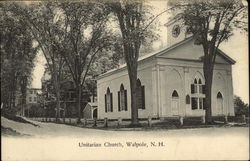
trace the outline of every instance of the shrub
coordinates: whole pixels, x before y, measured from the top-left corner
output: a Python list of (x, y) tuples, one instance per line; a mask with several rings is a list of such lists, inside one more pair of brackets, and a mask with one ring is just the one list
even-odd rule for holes
[(244, 115), (248, 117), (249, 117), (249, 105), (243, 102), (241, 98), (237, 96), (236, 95), (234, 99), (234, 103), (235, 115), (237, 116)]

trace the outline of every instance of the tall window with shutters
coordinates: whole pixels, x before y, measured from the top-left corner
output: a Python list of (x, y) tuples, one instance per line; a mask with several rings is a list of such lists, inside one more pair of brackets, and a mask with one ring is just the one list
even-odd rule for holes
[(109, 88), (107, 88), (107, 91), (105, 95), (105, 112), (113, 112), (113, 100), (112, 93), (111, 93)]
[(137, 88), (136, 90), (137, 94), (136, 92), (137, 100), (137, 105), (138, 109), (145, 109), (145, 87), (141, 85), (141, 82), (138, 78), (137, 81)]
[(127, 111), (127, 90), (125, 90), (123, 84), (121, 84), (120, 89), (120, 91), (118, 91), (118, 111)]
[(193, 85), (192, 83), (191, 86), (191, 93), (192, 95), (191, 100), (191, 104), (192, 110), (200, 109), (204, 109), (205, 97), (205, 86), (200, 78), (196, 78), (195, 77)]

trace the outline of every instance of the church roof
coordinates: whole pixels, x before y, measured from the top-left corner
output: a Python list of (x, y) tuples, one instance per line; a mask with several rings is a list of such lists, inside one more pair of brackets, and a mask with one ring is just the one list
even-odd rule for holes
[[(186, 43), (194, 39), (193, 38), (192, 36), (190, 37), (185, 39), (169, 47), (164, 48), (153, 52), (139, 57), (138, 59), (138, 63), (139, 62), (143, 60), (148, 59), (152, 57), (156, 56), (156, 57), (161, 55), (161, 54), (169, 52), (171, 50), (176, 48), (177, 47), (181, 46), (181, 45)], [(237, 62), (234, 60), (222, 51), (223, 50), (218, 49), (218, 53), (217, 54), (221, 56), (223, 58), (230, 64), (234, 64)], [(105, 77), (107, 74), (112, 73), (119, 70), (124, 69), (126, 67), (126, 63), (119, 66), (119, 67), (108, 71), (104, 73), (99, 76), (98, 76), (97, 80), (98, 79)], [(172, 59), (174, 59), (173, 57)]]

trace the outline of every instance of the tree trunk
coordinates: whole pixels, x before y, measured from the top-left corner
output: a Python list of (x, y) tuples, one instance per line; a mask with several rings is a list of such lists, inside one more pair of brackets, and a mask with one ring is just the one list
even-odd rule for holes
[(11, 96), (12, 92), (10, 91), (9, 90), (8, 95), (7, 107), (11, 109)]
[(207, 87), (205, 102), (206, 108), (207, 106), (206, 111), (206, 116), (205, 114), (206, 118), (206, 124), (211, 124), (213, 120), (212, 119), (212, 108), (211, 104), (212, 106), (211, 101), (211, 91), (212, 83), (207, 83), (206, 87)]
[(81, 123), (81, 93), (82, 95), (81, 85), (82, 84), (78, 83), (76, 91), (77, 93), (76, 92), (77, 96), (77, 104), (78, 116), (77, 123)]
[(58, 90), (56, 90), (56, 122), (58, 122), (58, 120), (60, 117), (60, 91)]
[(131, 126), (137, 126), (139, 125), (138, 116), (137, 98), (136, 90), (137, 88), (136, 89), (137, 81), (137, 69), (136, 67), (132, 68), (134, 67), (129, 68), (128, 66), (129, 79), (130, 79), (131, 98)]
[(64, 107), (63, 120), (64, 124), (65, 123), (66, 111), (66, 102), (64, 100), (64, 105), (63, 103)]
[(24, 76), (21, 81), (21, 99), (22, 97), (21, 104), (21, 116), (24, 116), (24, 111), (26, 104), (26, 100), (27, 86), (27, 78), (28, 77)]
[(205, 83), (205, 89), (206, 87), (205, 93), (206, 97), (205, 98), (205, 107), (206, 111), (205, 112), (206, 124), (211, 124), (213, 123), (212, 116), (212, 101), (211, 103), (212, 97), (211, 99), (212, 95), (212, 86), (213, 74), (213, 70), (211, 68), (212, 65), (211, 64), (209, 65), (205, 64), (207, 65), (204, 65), (204, 69)]
[(58, 122), (58, 118), (60, 117), (60, 82), (59, 82), (57, 77), (55, 74), (53, 81), (54, 79), (54, 85), (56, 92), (56, 122)]
[(23, 94), (22, 92), (22, 99), (21, 103), (22, 101), (21, 108), (21, 116), (24, 116), (24, 111), (26, 104), (26, 90)]
[(14, 76), (13, 86), (12, 97), (12, 108), (15, 108), (16, 104), (15, 106), (16, 97), (17, 85), (17, 81), (18, 77), (16, 72), (13, 73), (15, 73)]

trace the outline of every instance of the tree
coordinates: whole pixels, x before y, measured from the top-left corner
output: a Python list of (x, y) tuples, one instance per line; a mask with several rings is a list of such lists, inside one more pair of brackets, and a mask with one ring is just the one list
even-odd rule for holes
[(62, 18), (58, 22), (62, 28), (64, 34), (59, 37), (64, 41), (61, 45), (61, 53), (63, 56), (67, 66), (68, 67), (75, 85), (77, 95), (78, 123), (80, 122), (81, 115), (82, 89), (89, 71), (90, 67), (97, 57), (97, 54), (101, 54), (107, 47), (111, 45), (111, 40), (112, 36), (111, 32), (107, 31), (106, 24), (108, 20), (108, 13), (103, 6), (98, 3), (84, 2), (63, 2), (58, 5)]
[(20, 17), (25, 20), (26, 24), (31, 32), (34, 38), (37, 42), (45, 58), (50, 72), (53, 85), (56, 95), (56, 121), (60, 115), (60, 111), (59, 113), (60, 107), (60, 85), (62, 74), (61, 72), (64, 64), (64, 60), (60, 53), (62, 49), (56, 44), (61, 41), (58, 39), (61, 33), (61, 32), (57, 27), (55, 21), (57, 14), (56, 10), (56, 6), (51, 3), (53, 2), (41, 2), (37, 3), (31, 4), (27, 6), (22, 3), (16, 3), (12, 10), (16, 13), (16, 15)]
[(131, 96), (131, 126), (136, 126), (139, 124), (138, 117), (137, 98), (136, 93), (137, 71), (139, 54), (141, 46), (146, 39), (146, 37), (151, 37), (153, 34), (149, 27), (152, 22), (148, 22), (153, 19), (149, 19), (149, 7), (145, 5), (142, 1), (129, 1), (123, 0), (125, 1), (117, 1), (107, 4), (107, 5), (117, 18), (122, 37), (123, 53), (126, 63), (130, 82)]
[(13, 4), (11, 3), (0, 3), (1, 21), (0, 19), (1, 26), (0, 30), (1, 32), (1, 64), (1, 103), (4, 103), (5, 107), (11, 108), (15, 106), (16, 99), (16, 95), (17, 91), (21, 91), (21, 103), (22, 109), (26, 103), (26, 91), (27, 87), (31, 81), (31, 76), (32, 70), (34, 66), (34, 61), (38, 49), (36, 45), (34, 45), (32, 37), (23, 19), (15, 15), (12, 10)]
[(193, 34), (195, 40), (195, 44), (203, 46), (204, 56), (202, 57), (203, 65), (203, 69), (205, 80), (205, 92), (206, 96), (205, 100), (206, 116), (206, 123), (208, 124), (212, 123), (211, 100), (211, 93), (213, 76), (213, 72), (216, 56), (218, 52), (219, 47), (221, 43), (227, 41), (233, 34), (234, 29), (242, 29), (247, 31), (247, 21), (246, 23), (247, 10), (246, 12), (247, 6), (243, 5), (242, 1), (236, 0), (198, 0), (194, 0), (190, 1), (178, 1), (178, 3), (174, 2), (170, 3), (171, 5), (176, 6), (174, 8), (180, 12), (174, 17), (183, 19), (183, 23), (187, 28), (187, 33)]
[(90, 67), (89, 70), (88, 74), (86, 77), (84, 85), (84, 89), (89, 92), (92, 97), (93, 97), (92, 100), (97, 94), (97, 83), (96, 79), (99, 75), (104, 73), (112, 69), (119, 67), (119, 63), (122, 59), (122, 52), (121, 48), (122, 48), (120, 39), (118, 38), (120, 37), (113, 37), (112, 41), (114, 42), (112, 45), (110, 50), (105, 50), (102, 54), (101, 56), (97, 57)]
[(105, 28), (107, 17), (104, 8), (97, 3), (83, 2), (57, 2), (59, 3), (51, 2), (41, 2), (39, 3), (35, 3), (28, 6), (24, 6), (20, 3), (12, 9), (16, 11), (17, 15), (25, 17), (28, 25), (34, 37), (38, 43), (45, 57), (52, 77), (53, 85), (55, 88), (56, 93), (57, 111), (57, 118), (58, 118), (60, 106), (60, 86), (61, 82), (63, 65), (67, 66), (74, 82), (77, 93), (77, 104), (79, 116), (77, 121), (80, 122), (81, 112), (81, 97), (82, 87), (88, 72), (89, 68), (96, 57), (96, 54), (102, 52), (110, 43), (111, 34), (106, 31)]
[(243, 102), (241, 98), (238, 96), (234, 96), (234, 104), (235, 114), (236, 116), (243, 115), (249, 116), (249, 105)]

